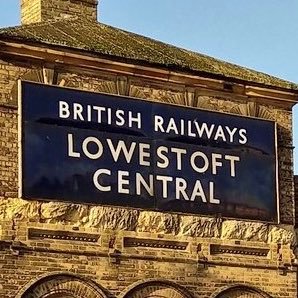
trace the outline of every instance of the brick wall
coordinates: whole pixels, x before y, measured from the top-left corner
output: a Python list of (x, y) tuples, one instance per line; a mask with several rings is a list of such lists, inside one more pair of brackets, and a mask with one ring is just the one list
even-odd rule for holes
[(296, 174), (294, 178), (295, 190), (295, 227), (298, 228), (298, 177)]
[[(140, 281), (156, 280), (161, 281), (166, 279), (183, 288), (194, 297), (212, 297), (222, 289), (235, 285), (259, 290), (274, 297), (295, 298), (297, 293), (296, 268), (291, 266), (294, 256), (295, 236), (293, 226), (293, 218), (294, 210), (291, 112), (284, 108), (263, 103), (255, 104), (260, 100), (248, 97), (247, 101), (236, 100), (232, 94), (204, 94), (204, 90), (190, 89), (178, 84), (168, 84), (131, 77), (119, 76), (105, 72), (88, 73), (81, 70), (79, 74), (73, 70), (65, 68), (57, 73), (55, 83), (64, 86), (182, 104), (224, 112), (241, 114), (246, 110), (250, 111), (249, 115), (276, 121), (278, 125), (280, 199), (281, 225), (228, 219), (218, 219), (209, 217), (166, 214), (128, 209), (53, 202), (19, 200), (17, 196), (17, 136), (17, 100), (16, 79), (21, 78), (43, 82), (44, 70), (36, 66), (20, 64), (10, 61), (1, 61), (0, 66), (0, 132), (1, 136), (0, 153), (0, 297), (19, 297), (19, 293), (26, 291), (29, 285), (50, 273), (68, 273), (79, 278), (86, 278), (108, 292), (111, 297), (121, 297)], [(179, 293), (164, 284), (167, 293)], [(140, 291), (128, 297), (140, 297)], [(84, 286), (89, 289), (94, 288), (90, 285)]]
[(18, 181), (16, 169), (18, 168), (18, 160), (17, 135), (17, 113), (15, 109), (9, 108), (5, 108), (0, 106), (0, 150), (1, 154), (0, 159), (0, 197), (2, 198), (17, 197), (17, 181)]
[[(17, 297), (19, 290), (31, 282), (51, 273), (64, 273), (68, 272), (77, 276), (82, 276), (94, 282), (109, 293), (110, 297), (118, 297), (122, 293), (128, 292), (131, 286), (141, 281), (156, 280), (167, 280), (183, 287), (194, 297), (210, 297), (219, 289), (234, 285), (240, 285), (250, 288), (256, 288), (274, 297), (296, 297), (296, 272), (283, 267), (277, 268), (276, 263), (270, 256), (244, 255), (237, 255), (227, 252), (216, 255), (209, 251), (210, 240), (200, 238), (180, 237), (178, 241), (185, 241), (189, 244), (185, 251), (168, 248), (138, 247), (125, 247), (123, 239), (127, 237), (136, 237), (144, 239), (157, 237), (155, 234), (137, 233), (126, 231), (106, 231), (99, 229), (80, 228), (80, 233), (88, 233), (99, 236), (98, 240), (92, 243), (88, 240), (57, 239), (58, 231), (73, 232), (73, 226), (60, 224), (55, 226), (56, 237), (46, 237), (46, 229), (53, 229), (53, 224), (39, 224), (25, 220), (16, 220), (13, 227), (15, 240), (12, 245), (6, 247), (1, 243), (0, 259), (1, 269), (0, 292), (3, 297)], [(28, 234), (28, 227), (32, 230), (44, 229), (42, 234)], [(268, 246), (258, 243), (251, 243), (251, 247), (263, 249)], [(177, 237), (166, 235), (161, 239), (165, 241), (176, 239)], [(235, 241), (225, 241), (225, 244), (235, 244)], [(271, 253), (279, 250), (276, 244)], [(201, 250), (198, 255), (198, 243)], [(115, 240), (111, 246), (111, 238)], [(204, 261), (203, 255), (208, 261)], [(285, 245), (282, 249), (287, 250)]]
[(23, 24), (27, 24), (39, 22), (41, 19), (41, 1), (39, 0), (21, 0), (21, 23)]
[(38, 22), (51, 20), (59, 18), (63, 18), (71, 16), (75, 16), (94, 19), (95, 21), (97, 18), (97, 8), (98, 0), (21, 0), (21, 20), (22, 24), (28, 24)]

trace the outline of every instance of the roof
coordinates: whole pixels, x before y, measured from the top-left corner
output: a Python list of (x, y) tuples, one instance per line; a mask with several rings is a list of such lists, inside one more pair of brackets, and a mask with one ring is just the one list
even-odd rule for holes
[(132, 63), (162, 67), (177, 71), (188, 72), (194, 73), (206, 77), (213, 77), (238, 82), (247, 82), (275, 87), (285, 89), (298, 91), (298, 85), (272, 76), (230, 63), (219, 60), (205, 55), (180, 48), (149, 38), (106, 25), (92, 20), (84, 19), (72, 18), (66, 19), (32, 24), (0, 29), (0, 40), (12, 40), (25, 43), (32, 42), (49, 46), (56, 46), (90, 52), (94, 54)]

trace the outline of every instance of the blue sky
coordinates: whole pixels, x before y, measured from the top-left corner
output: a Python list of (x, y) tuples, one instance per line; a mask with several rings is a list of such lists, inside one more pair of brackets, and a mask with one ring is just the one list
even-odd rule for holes
[[(226, 1), (210, 0), (123, 0), (99, 0), (99, 21), (117, 27), (154, 38), (172, 44), (267, 73), (291, 81), (298, 83), (298, 23), (297, 19), (298, 11), (298, 0), (230, 0)], [(20, 13), (19, 0), (0, 0), (0, 28), (20, 24)], [(297, 148), (295, 152), (295, 171), (298, 175), (298, 105), (294, 109), (294, 144)]]

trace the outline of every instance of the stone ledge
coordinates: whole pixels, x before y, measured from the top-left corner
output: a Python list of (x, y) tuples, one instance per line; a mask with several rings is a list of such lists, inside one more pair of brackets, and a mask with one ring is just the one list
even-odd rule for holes
[(28, 231), (28, 238), (33, 240), (38, 239), (49, 239), (60, 240), (75, 241), (90, 242), (94, 243), (98, 241), (100, 237), (100, 235), (86, 233), (82, 233), (67, 231), (52, 230), (40, 229), (29, 228)]
[(220, 254), (226, 254), (247, 255), (263, 257), (267, 257), (268, 253), (269, 253), (270, 249), (261, 248), (257, 248), (240, 246), (217, 245), (212, 244), (210, 246), (210, 251), (211, 255)]
[(188, 242), (172, 241), (160, 239), (154, 239), (138, 238), (124, 237), (124, 247), (146, 247), (162, 249), (163, 249), (186, 250), (189, 243)]

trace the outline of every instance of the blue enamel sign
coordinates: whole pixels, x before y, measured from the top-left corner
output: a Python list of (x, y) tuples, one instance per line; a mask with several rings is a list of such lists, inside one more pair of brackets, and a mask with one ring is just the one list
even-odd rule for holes
[(22, 128), (21, 141), (21, 196), (26, 199), (41, 199), (107, 205), (123, 206), (169, 212), (200, 214), (269, 221), (277, 221), (276, 140), (275, 122), (148, 101), (26, 82), (21, 82), (20, 123)]

